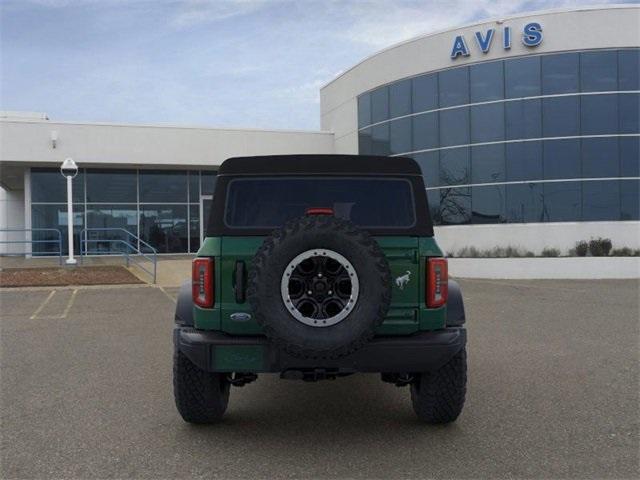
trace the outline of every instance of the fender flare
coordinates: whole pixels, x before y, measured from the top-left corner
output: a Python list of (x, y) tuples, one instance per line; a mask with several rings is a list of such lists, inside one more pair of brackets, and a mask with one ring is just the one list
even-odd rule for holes
[(458, 326), (462, 325), (466, 322), (464, 306), (461, 289), (458, 283), (453, 280), (449, 280), (448, 283), (447, 317), (446, 326)]
[(184, 326), (194, 326), (193, 313), (192, 290), (191, 282), (187, 281), (181, 285), (178, 296), (177, 301), (175, 315), (175, 323)]

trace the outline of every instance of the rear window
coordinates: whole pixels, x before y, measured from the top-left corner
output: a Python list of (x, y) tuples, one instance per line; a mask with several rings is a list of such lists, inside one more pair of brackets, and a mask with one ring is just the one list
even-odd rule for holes
[(271, 177), (234, 179), (228, 184), (225, 217), (225, 225), (234, 228), (276, 228), (290, 220), (304, 215), (307, 209), (313, 207), (328, 207), (333, 209), (336, 217), (350, 220), (358, 226), (377, 229), (392, 228), (410, 228), (416, 223), (412, 185), (408, 180), (399, 178), (337, 178), (315, 177)]

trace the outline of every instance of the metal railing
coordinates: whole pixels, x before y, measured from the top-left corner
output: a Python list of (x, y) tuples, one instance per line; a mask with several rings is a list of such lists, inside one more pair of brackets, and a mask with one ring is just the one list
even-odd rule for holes
[[(123, 228), (86, 228), (81, 230), (80, 235), (80, 260), (83, 264), (84, 257), (88, 255), (121, 254), (125, 257), (126, 265), (130, 267), (130, 260), (132, 256), (135, 258), (143, 258), (151, 263), (152, 268), (147, 269), (140, 263), (135, 263), (137, 267), (152, 277), (154, 285), (156, 283), (157, 271), (157, 253), (156, 249), (129, 231)], [(107, 251), (99, 250), (89, 250), (88, 245), (91, 243), (106, 243), (122, 247), (122, 250), (111, 250)], [(88, 238), (92, 232), (116, 232), (125, 234), (125, 238)], [(150, 251), (144, 252), (142, 247)]]
[[(0, 234), (4, 233), (17, 232), (29, 233), (33, 234), (35, 232), (50, 232), (55, 233), (57, 238), (53, 239), (34, 240), (33, 238), (20, 240), (0, 240), (0, 244), (31, 244), (31, 250), (33, 250), (33, 244), (57, 244), (58, 250), (54, 252), (36, 252), (36, 254), (47, 253), (56, 254), (59, 258), (60, 265), (63, 265), (63, 258), (62, 235), (59, 229), (49, 228), (36, 228), (34, 229), (0, 229)], [(32, 256), (34, 252), (0, 252), (0, 255), (7, 256), (22, 256), (32, 254)]]

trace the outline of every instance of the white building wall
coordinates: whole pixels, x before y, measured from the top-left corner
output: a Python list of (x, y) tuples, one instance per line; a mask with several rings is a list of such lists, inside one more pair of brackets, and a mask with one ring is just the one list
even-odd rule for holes
[[(23, 164), (58, 165), (67, 157), (72, 157), (79, 165), (146, 166), (179, 168), (187, 166), (200, 167), (218, 166), (229, 157), (239, 156), (285, 154), (311, 154), (334, 153), (334, 137), (332, 133), (319, 132), (181, 127), (74, 123), (24, 119), (20, 120), (0, 120), (0, 162), (16, 165)], [(57, 132), (56, 149), (52, 144), (52, 132)]]

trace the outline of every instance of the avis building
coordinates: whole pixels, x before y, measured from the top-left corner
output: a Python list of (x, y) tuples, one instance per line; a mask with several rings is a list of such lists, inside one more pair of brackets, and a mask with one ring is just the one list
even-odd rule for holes
[[(61, 122), (39, 115), (6, 112), (0, 122), (0, 228), (67, 228), (65, 183), (57, 169), (64, 157), (72, 156), (81, 168), (74, 182), (74, 227), (79, 234), (82, 228), (125, 228), (163, 253), (186, 253), (198, 250), (219, 164), (231, 156), (300, 153), (358, 153), (415, 158), (424, 172), (430, 208), (441, 245), (450, 253), (471, 245), (481, 248), (512, 245), (539, 252), (546, 246), (569, 250), (576, 241), (598, 236), (611, 237), (615, 246), (640, 248), (640, 6), (621, 6), (531, 13), (422, 36), (390, 47), (360, 62), (321, 89), (321, 132), (247, 130)], [(49, 244), (34, 244), (26, 253), (43, 254), (53, 247)], [(111, 243), (101, 246), (108, 254)], [(33, 238), (48, 234), (35, 232)]]

